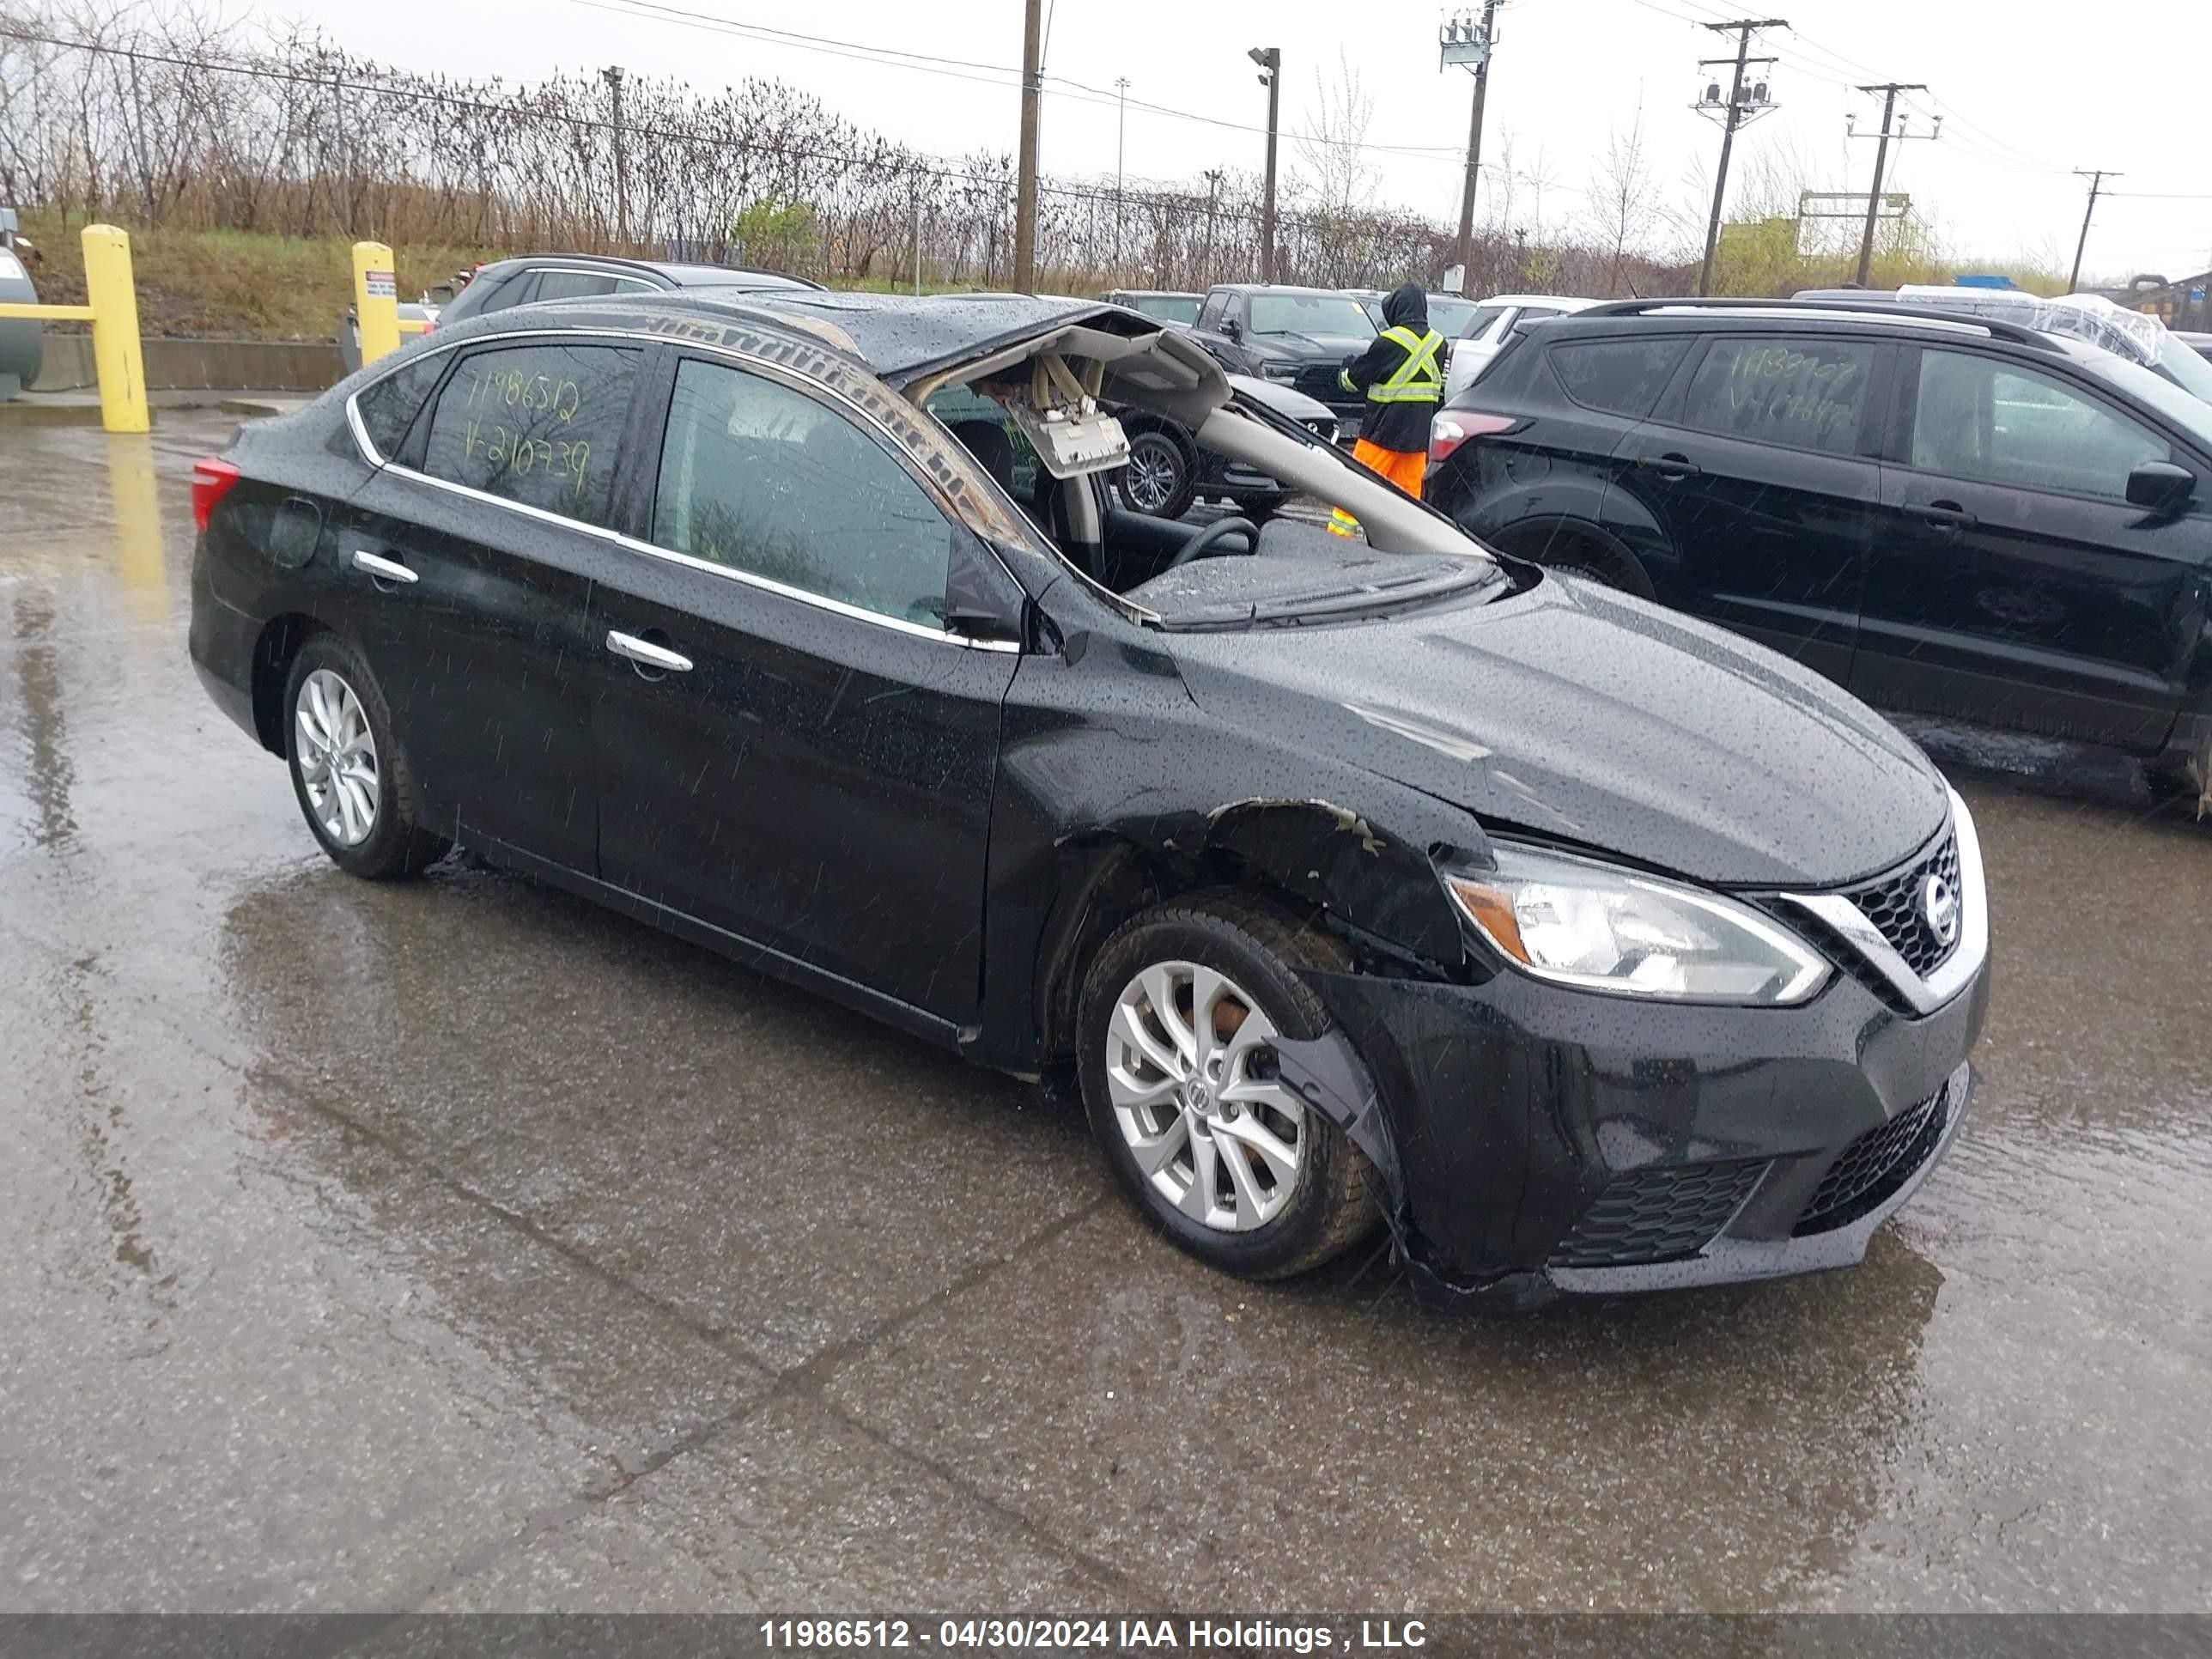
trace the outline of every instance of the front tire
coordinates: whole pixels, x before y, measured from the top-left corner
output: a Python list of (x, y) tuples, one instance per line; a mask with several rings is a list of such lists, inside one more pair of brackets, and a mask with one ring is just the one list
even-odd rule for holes
[(347, 872), (367, 879), (386, 879), (417, 872), (442, 855), (450, 844), (419, 827), (413, 784), (393, 735), (387, 706), (374, 678), (353, 648), (327, 633), (307, 640), (295, 658), (285, 684), (286, 759), (298, 801), (312, 831), (331, 860)]
[(1346, 965), (1340, 946), (1233, 895), (1158, 906), (1132, 921), (1106, 940), (1086, 975), (1079, 1016), (1079, 1069), (1091, 1127), (1123, 1189), (1151, 1224), (1207, 1265), (1248, 1279), (1280, 1279), (1316, 1267), (1354, 1243), (1377, 1222), (1370, 1164), (1338, 1125), (1282, 1085), (1275, 1068), (1274, 1040), (1313, 1040), (1331, 1029), (1328, 1012), (1293, 969)]
[(1179, 519), (1190, 508), (1195, 495), (1195, 468), (1183, 447), (1166, 433), (1155, 429), (1141, 430), (1130, 438), (1130, 459), (1115, 476), (1117, 493), (1133, 511), (1159, 518)]

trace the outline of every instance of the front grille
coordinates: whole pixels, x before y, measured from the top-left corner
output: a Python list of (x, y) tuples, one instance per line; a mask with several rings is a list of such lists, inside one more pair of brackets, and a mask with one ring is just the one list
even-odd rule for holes
[(1850, 1224), (1888, 1201), (1932, 1155), (1946, 1128), (1948, 1089), (1939, 1089), (1934, 1095), (1851, 1142), (1827, 1171), (1793, 1231), (1800, 1237)]
[(1301, 367), (1293, 383), (1295, 389), (1339, 410), (1347, 405), (1357, 407), (1363, 400), (1346, 392), (1339, 380), (1343, 363), (1310, 363)]
[(1948, 942), (1939, 937), (1927, 921), (1923, 905), (1923, 893), (1929, 876), (1940, 874), (1956, 900), (1964, 902), (1960, 884), (1960, 860), (1955, 830), (1947, 827), (1939, 842), (1905, 869), (1842, 892), (1863, 912), (1913, 971), (1923, 980), (1956, 950), (1961, 929), (1955, 926)]
[(1643, 1265), (1695, 1256), (1740, 1208), (1768, 1165), (1763, 1160), (1639, 1170), (1613, 1179), (1550, 1255), (1550, 1266), (1566, 1267)]

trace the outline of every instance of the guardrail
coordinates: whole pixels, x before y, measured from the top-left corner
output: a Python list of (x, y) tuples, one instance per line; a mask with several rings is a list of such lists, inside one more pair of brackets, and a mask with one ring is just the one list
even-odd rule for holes
[(0, 319), (89, 322), (105, 429), (110, 433), (143, 434), (150, 430), (143, 355), (128, 234), (112, 225), (90, 225), (82, 234), (88, 303), (82, 307), (0, 301)]

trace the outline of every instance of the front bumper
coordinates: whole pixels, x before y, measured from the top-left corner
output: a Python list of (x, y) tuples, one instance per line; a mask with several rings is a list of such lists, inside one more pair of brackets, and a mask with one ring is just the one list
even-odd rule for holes
[(1908, 1014), (1861, 980), (1841, 972), (1807, 1006), (1785, 1010), (1670, 1006), (1568, 989), (1503, 970), (1473, 986), (1315, 972), (1308, 976), (1366, 1070), (1395, 1152), (1401, 1226), (1416, 1288), (1436, 1304), (1534, 1306), (1566, 1293), (1607, 1293), (1759, 1279), (1849, 1265), (1863, 1257), (1871, 1232), (1910, 1196), (1959, 1132), (1972, 1088), (1966, 1060), (1986, 1016), (1987, 964), (1953, 999), (1927, 1015)]

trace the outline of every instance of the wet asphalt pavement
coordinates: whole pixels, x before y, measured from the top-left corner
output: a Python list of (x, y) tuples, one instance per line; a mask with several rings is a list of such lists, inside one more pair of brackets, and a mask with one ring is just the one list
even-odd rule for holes
[(0, 432), (0, 1609), (1048, 1609), (2206, 1608), (2212, 1598), (2212, 829), (2152, 808), (2124, 765), (1941, 735), (1988, 849), (1999, 975), (1974, 1113), (1953, 1154), (1854, 1272), (1782, 1285), (1563, 1309), (1520, 1322), (1445, 1322), (1348, 1273), (1264, 1290), (1212, 1276), (1144, 1231), (1112, 1193), (1076, 1111), (555, 891), (454, 860), (416, 883), (373, 887), (328, 866), (300, 820), (284, 773), (206, 702), (186, 661), (189, 460), (226, 440), (228, 421), (171, 417), (149, 441), (67, 429)]

